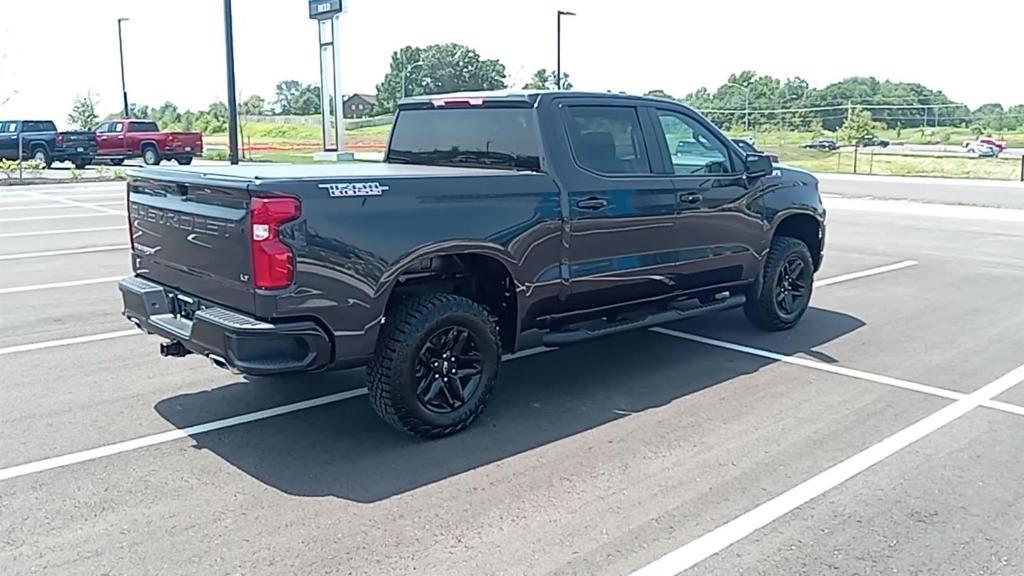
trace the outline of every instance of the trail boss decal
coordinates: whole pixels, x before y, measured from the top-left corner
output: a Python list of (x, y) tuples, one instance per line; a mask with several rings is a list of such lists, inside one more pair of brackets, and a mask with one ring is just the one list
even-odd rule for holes
[(358, 182), (354, 183), (333, 183), (319, 184), (318, 187), (327, 190), (330, 197), (351, 197), (374, 196), (379, 196), (390, 187), (384, 186), (376, 182)]

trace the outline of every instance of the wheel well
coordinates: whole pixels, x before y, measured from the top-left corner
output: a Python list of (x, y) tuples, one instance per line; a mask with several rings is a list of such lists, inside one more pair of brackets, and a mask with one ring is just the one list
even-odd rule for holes
[(805, 243), (810, 251), (816, 269), (820, 266), (821, 252), (821, 230), (819, 221), (812, 216), (805, 214), (797, 214), (786, 217), (777, 225), (774, 236), (790, 237), (800, 240)]
[(151, 141), (147, 141), (142, 143), (140, 147), (140, 151), (144, 151), (148, 148), (154, 148), (159, 154), (159, 148), (155, 142)]
[(498, 325), (503, 352), (514, 352), (518, 329), (517, 305), (515, 287), (510, 273), (500, 261), (492, 257), (479, 254), (463, 254), (428, 257), (415, 262), (400, 275), (394, 288), (389, 296), (387, 305), (388, 309), (409, 296), (440, 292), (452, 293), (466, 297), (484, 306), (490, 313)]

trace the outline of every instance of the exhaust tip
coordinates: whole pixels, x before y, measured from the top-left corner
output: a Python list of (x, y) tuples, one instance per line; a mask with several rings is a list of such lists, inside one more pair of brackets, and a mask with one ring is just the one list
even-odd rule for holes
[(240, 374), (241, 372), (237, 370), (230, 366), (224, 358), (215, 354), (208, 354), (207, 357), (215, 367), (231, 372), (235, 374)]

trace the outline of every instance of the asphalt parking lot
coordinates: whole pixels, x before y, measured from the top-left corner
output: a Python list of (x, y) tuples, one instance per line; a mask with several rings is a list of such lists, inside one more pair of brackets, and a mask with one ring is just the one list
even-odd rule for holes
[(826, 260), (805, 322), (789, 333), (756, 333), (738, 313), (727, 313), (508, 360), (489, 410), (468, 432), (435, 442), (413, 441), (379, 422), (365, 398), (359, 371), (300, 378), (247, 379), (219, 370), (200, 358), (161, 359), (155, 338), (139, 335), (121, 316), (115, 279), (128, 273), (123, 183), (0, 189), (0, 574), (575, 574), (584, 575), (761, 574), (781, 576), (838, 574), (1024, 575), (1024, 383), (1024, 306), (1024, 211), (876, 200), (894, 185), (881, 180), (863, 184), (858, 198), (830, 197)]

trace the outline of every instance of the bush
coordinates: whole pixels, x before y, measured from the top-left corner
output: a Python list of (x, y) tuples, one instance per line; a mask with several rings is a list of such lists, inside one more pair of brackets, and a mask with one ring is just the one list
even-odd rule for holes
[(203, 159), (210, 160), (225, 161), (229, 159), (229, 155), (227, 151), (221, 150), (209, 150), (209, 149), (203, 152)]
[(0, 160), (0, 172), (4, 175), (6, 179), (14, 179), (18, 175), (19, 171), (20, 162), (13, 160)]

